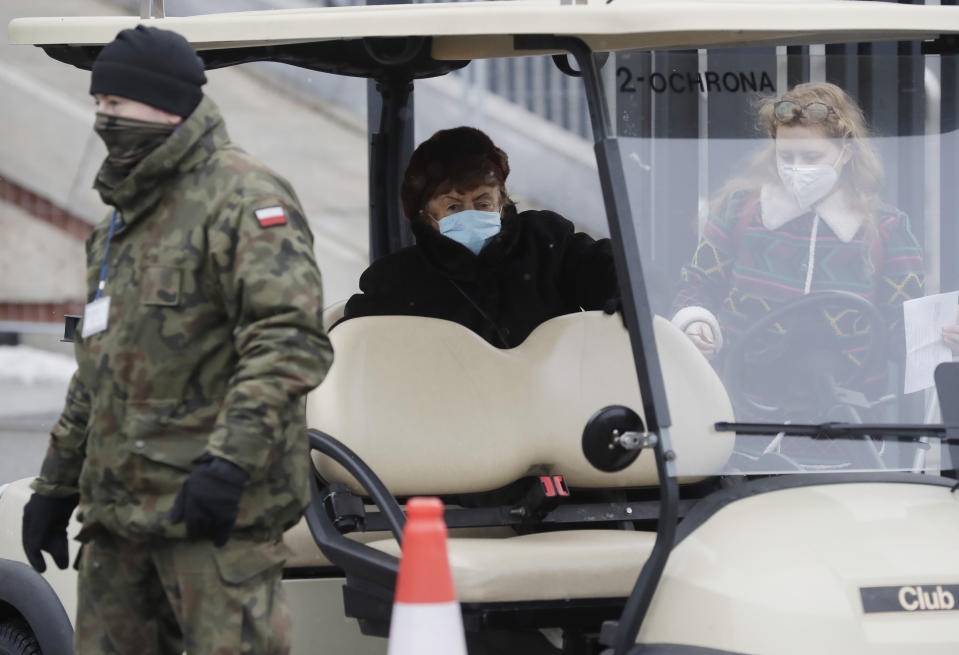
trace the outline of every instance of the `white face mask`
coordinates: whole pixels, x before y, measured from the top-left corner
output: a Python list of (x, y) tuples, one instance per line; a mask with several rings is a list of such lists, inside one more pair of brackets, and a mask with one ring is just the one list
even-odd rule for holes
[(809, 209), (817, 202), (829, 194), (837, 182), (839, 174), (836, 167), (839, 163), (845, 150), (843, 145), (835, 162), (831, 165), (820, 164), (812, 165), (787, 165), (780, 162), (777, 163), (778, 172), (783, 184), (788, 191), (792, 193), (797, 203), (804, 209)]

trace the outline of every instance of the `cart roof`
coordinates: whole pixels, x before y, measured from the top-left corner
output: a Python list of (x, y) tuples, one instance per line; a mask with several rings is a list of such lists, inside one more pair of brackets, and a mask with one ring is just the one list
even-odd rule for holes
[(594, 51), (633, 49), (666, 49), (775, 44), (856, 42), (879, 40), (911, 40), (931, 38), (944, 33), (959, 32), (959, 7), (919, 6), (849, 0), (614, 0), (607, 5), (605, 0), (504, 0), (494, 1), (339, 7), (227, 13), (153, 19), (122, 17), (19, 18), (9, 23), (10, 44), (97, 46), (110, 42), (118, 31), (141, 22), (181, 33), (201, 51), (383, 37), (432, 37), (433, 60), (463, 60), (533, 53), (513, 50), (513, 35), (556, 35), (582, 38)]

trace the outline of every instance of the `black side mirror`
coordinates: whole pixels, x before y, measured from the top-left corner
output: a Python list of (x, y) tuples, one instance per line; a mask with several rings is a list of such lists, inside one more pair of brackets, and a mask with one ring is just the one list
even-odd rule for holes
[(638, 414), (630, 408), (622, 406), (608, 406), (596, 412), (589, 420), (583, 431), (582, 448), (586, 459), (597, 469), (607, 472), (613, 472), (621, 470), (633, 463), (643, 448), (654, 446), (657, 438), (655, 434), (647, 433), (644, 423)]

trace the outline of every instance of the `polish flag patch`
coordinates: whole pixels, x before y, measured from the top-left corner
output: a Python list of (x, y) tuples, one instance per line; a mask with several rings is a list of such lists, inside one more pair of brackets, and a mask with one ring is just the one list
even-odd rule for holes
[(266, 227), (285, 224), (287, 223), (287, 219), (284, 208), (280, 206), (274, 206), (256, 210), (255, 213), (257, 219), (262, 227)]

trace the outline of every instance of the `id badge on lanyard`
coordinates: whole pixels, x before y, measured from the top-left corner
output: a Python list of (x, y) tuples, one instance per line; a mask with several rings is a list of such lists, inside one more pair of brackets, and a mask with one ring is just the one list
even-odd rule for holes
[(83, 338), (105, 331), (107, 329), (109, 320), (109, 310), (111, 298), (107, 295), (96, 299), (85, 306), (83, 318), (81, 334)]
[(81, 337), (86, 338), (106, 330), (109, 323), (110, 296), (102, 296), (105, 286), (108, 263), (109, 249), (116, 225), (118, 212), (114, 210), (109, 229), (97, 290), (93, 301), (87, 304), (85, 308), (82, 322)]

